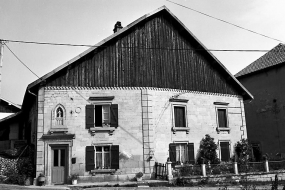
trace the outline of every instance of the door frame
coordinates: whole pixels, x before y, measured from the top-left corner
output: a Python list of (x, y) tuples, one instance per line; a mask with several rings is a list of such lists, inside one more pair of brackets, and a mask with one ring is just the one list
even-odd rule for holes
[[(65, 180), (70, 174), (71, 168), (71, 164), (70, 162), (72, 154), (72, 140), (59, 140), (55, 141), (46, 141), (44, 145), (44, 150), (47, 150), (44, 157), (45, 159), (44, 165), (44, 169), (46, 176), (46, 184), (50, 185), (52, 184), (51, 180), (52, 170), (52, 147), (65, 146), (67, 151), (66, 156), (66, 165), (65, 172), (66, 170), (65, 176)], [(66, 179), (65, 184), (67, 181)]]
[[(66, 184), (67, 182), (67, 175), (68, 177), (67, 173), (68, 169), (67, 171), (68, 165), (67, 163), (68, 159), (68, 145), (51, 145), (51, 167), (50, 165), (51, 169), (53, 166), (54, 160), (54, 151), (52, 150), (57, 149), (64, 149), (65, 151), (65, 156), (64, 160), (65, 158), (64, 174), (64, 180), (63, 184)], [(53, 173), (52, 169), (51, 170), (51, 178), (52, 180)]]

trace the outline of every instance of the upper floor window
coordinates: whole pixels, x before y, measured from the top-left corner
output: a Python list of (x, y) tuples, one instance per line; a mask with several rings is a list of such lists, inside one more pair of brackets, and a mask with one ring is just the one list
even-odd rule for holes
[(103, 127), (118, 127), (118, 104), (98, 104), (94, 105), (86, 105), (86, 128)]
[(186, 107), (184, 106), (174, 106), (174, 115), (175, 127), (186, 127)]
[(229, 133), (230, 131), (229, 123), (228, 112), (228, 103), (220, 102), (214, 102), (215, 105), (217, 105), (216, 110), (217, 126), (217, 132), (219, 133), (221, 131), (225, 131)]
[(219, 108), (217, 109), (218, 119), (218, 127), (221, 128), (226, 128), (228, 127), (228, 123), (227, 110), (226, 108)]

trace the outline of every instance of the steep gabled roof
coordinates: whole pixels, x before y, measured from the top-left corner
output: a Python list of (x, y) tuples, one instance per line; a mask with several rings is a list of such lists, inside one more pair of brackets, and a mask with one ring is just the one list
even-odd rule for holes
[(206, 51), (219, 65), (228, 75), (229, 78), (231, 78), (242, 93), (246, 100), (247, 99), (253, 99), (253, 97), (247, 90), (224, 66), (211, 52), (207, 51), (207, 49), (190, 31), (169, 9), (164, 6), (150, 13), (143, 16), (130, 24), (117, 32), (113, 34), (87, 50), (69, 61), (60, 66), (54, 70), (48, 73), (39, 79), (28, 85), (25, 96), (26, 96), (30, 89), (40, 84), (40, 83), (64, 69), (68, 67), (69, 65), (74, 63), (82, 57), (110, 41), (120, 35), (124, 34), (124, 33), (140, 23), (146, 20), (152, 16), (160, 12), (165, 11), (182, 27), (197, 41), (202, 49), (206, 50)]
[(235, 75), (235, 77), (239, 77), (262, 70), (285, 62), (285, 45), (280, 43), (279, 45), (278, 45), (268, 52), (252, 63), (240, 71)]

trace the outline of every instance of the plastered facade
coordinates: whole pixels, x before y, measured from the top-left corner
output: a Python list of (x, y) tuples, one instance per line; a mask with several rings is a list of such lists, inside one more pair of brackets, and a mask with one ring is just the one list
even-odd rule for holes
[[(211, 135), (218, 144), (218, 140), (229, 140), (232, 148), (241, 137), (246, 138), (246, 131), (242, 98), (237, 96), (208, 93), (202, 93), (167, 89), (147, 88), (78, 88), (56, 87), (42, 87), (39, 91), (38, 103), (37, 158), (37, 176), (41, 173), (45, 173), (47, 179), (47, 183), (51, 184), (51, 147), (56, 144), (64, 144), (68, 146), (68, 165), (67, 176), (72, 173), (79, 173), (80, 176), (91, 176), (91, 173), (85, 171), (85, 147), (94, 145), (107, 144), (119, 145), (120, 157), (119, 168), (116, 172), (116, 175), (134, 174), (141, 171), (147, 174), (151, 174), (153, 170), (154, 161), (165, 163), (169, 155), (169, 143), (178, 142), (185, 142), (194, 143), (195, 153), (197, 153), (201, 139), (207, 134)], [(85, 128), (85, 106), (93, 102), (88, 100), (91, 97), (103, 97), (106, 96), (114, 96), (111, 104), (118, 104), (118, 121), (119, 125), (111, 135), (107, 132), (96, 133), (92, 135), (89, 130)], [(76, 135), (73, 139), (42, 140), (42, 134), (49, 134), (53, 126), (54, 109), (60, 104), (64, 109), (64, 125), (68, 131), (67, 133)], [(174, 97), (190, 100), (186, 103), (180, 103), (186, 106), (187, 110), (187, 125), (190, 129), (188, 134), (184, 131), (178, 131), (174, 134), (172, 130), (173, 124), (173, 102), (169, 102), (169, 98)], [(213, 102), (227, 102), (230, 132), (216, 132), (217, 125), (216, 106)], [(71, 163), (71, 158), (76, 158), (76, 163)], [(129, 158), (124, 157), (123, 154), (129, 154)]]

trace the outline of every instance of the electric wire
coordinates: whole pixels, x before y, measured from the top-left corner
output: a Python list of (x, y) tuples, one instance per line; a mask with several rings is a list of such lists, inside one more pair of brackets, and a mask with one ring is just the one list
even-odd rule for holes
[[(42, 80), (39, 76), (28, 67), (16, 54), (10, 49), (6, 43), (2, 41), (4, 44), (8, 49), (15, 57), (18, 61), (22, 64), (32, 73), (39, 79)], [(82, 94), (75, 90), (75, 89), (72, 88), (70, 89), (74, 91), (86, 101), (89, 103), (90, 103), (88, 99), (85, 98)]]
[(215, 19), (228, 24), (236, 27), (247, 31), (270, 39), (273, 40), (283, 43), (284, 43), (283, 41), (275, 38), (273, 38), (269, 36), (262, 34), (246, 28), (240, 26), (229, 22), (215, 17), (202, 12), (186, 6), (182, 5), (178, 3), (173, 2), (169, 0), (165, 0), (169, 2), (185, 8), (193, 11), (208, 17)]
[[(160, 48), (152, 47), (141, 47), (135, 46), (137, 47), (131, 46), (122, 46), (124, 47), (119, 47), (117, 48), (126, 49), (140, 49), (159, 50), (167, 50), (171, 51), (175, 50), (180, 51), (199, 51), (218, 52), (268, 52), (272, 50), (265, 50), (257, 49), (251, 50), (247, 49), (209, 49), (185, 48), (164, 48), (158, 47)], [(98, 45), (93, 45), (79, 44), (61, 43), (53, 43), (45, 42), (27, 41), (14, 40), (4, 39), (0, 39), (0, 41), (2, 41), (18, 43), (35, 44), (40, 45), (47, 45), (64, 46), (83, 47), (100, 47), (105, 48), (110, 46)]]

